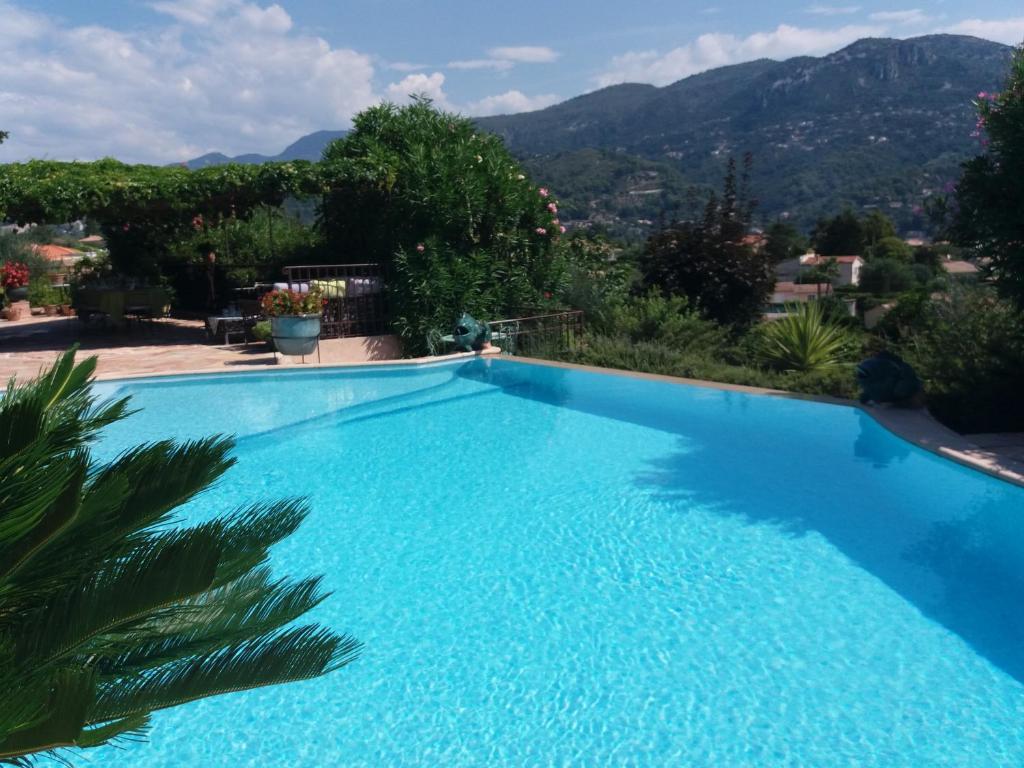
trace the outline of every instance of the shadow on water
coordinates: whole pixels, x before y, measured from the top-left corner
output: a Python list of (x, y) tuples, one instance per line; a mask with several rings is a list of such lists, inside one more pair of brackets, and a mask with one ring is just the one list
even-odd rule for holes
[[(882, 581), (924, 615), (958, 635), (979, 654), (1024, 684), (1024, 533), (1018, 519), (1024, 510), (1024, 491), (981, 476), (963, 478), (964, 468), (941, 466), (941, 458), (909, 482), (900, 476), (913, 447), (887, 433), (865, 415), (844, 464), (829, 456), (820, 461), (808, 456), (795, 465), (793, 452), (764, 453), (751, 451), (741, 444), (704, 442), (696, 451), (688, 440), (681, 450), (651, 463), (651, 469), (637, 477), (637, 483), (680, 514), (696, 505), (717, 515), (738, 516), (753, 525), (771, 525), (790, 537), (816, 532), (861, 568)], [(947, 483), (962, 487), (947, 496)], [(965, 493), (963, 485), (977, 485)]]
[[(926, 453), (889, 433), (864, 413), (811, 404), (676, 387), (672, 396), (662, 386), (634, 379), (499, 362), (462, 366), (457, 375), (490, 383), (510, 395), (626, 421), (679, 435), (679, 450), (652, 462), (635, 482), (672, 511), (683, 514), (696, 507), (756, 525), (771, 525), (788, 537), (817, 533), (861, 568), (883, 582), (923, 614), (958, 635), (979, 654), (1024, 684), (1024, 524), (1024, 491)], [(772, 411), (780, 413), (787, 421), (771, 421)], [(843, 428), (829, 429), (832, 420)]]

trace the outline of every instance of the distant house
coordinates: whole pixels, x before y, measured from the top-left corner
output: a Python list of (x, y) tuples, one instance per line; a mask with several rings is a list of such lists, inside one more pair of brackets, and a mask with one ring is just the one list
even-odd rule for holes
[(824, 265), (830, 258), (836, 260), (839, 270), (838, 278), (832, 283), (836, 287), (851, 285), (856, 286), (860, 284), (861, 271), (865, 263), (861, 256), (845, 256), (827, 257), (812, 253), (808, 253), (796, 258), (783, 261), (776, 265), (775, 271), (777, 280), (784, 282), (796, 281), (801, 276), (815, 267)]
[(961, 260), (945, 260), (941, 263), (943, 268), (950, 276), (960, 278), (971, 278), (977, 276), (979, 271), (978, 267), (970, 262)]
[(788, 314), (788, 306), (797, 303), (804, 303), (832, 295), (833, 289), (829, 283), (811, 284), (804, 284), (787, 281), (776, 282), (771, 298), (763, 314), (764, 318), (769, 320), (781, 318)]
[(865, 263), (864, 259), (858, 255), (845, 255), (829, 257), (811, 254), (800, 257), (801, 266), (808, 268), (825, 265), (830, 259), (837, 263), (839, 270), (838, 278), (834, 282), (835, 287), (848, 286), (857, 286), (860, 282), (861, 271)]

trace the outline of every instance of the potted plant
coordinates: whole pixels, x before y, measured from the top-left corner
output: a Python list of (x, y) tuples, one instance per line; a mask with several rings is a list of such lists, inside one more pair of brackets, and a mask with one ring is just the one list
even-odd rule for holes
[(4, 306), (2, 314), (5, 319), (11, 321), (19, 320), (21, 316), (21, 307), (10, 303), (5, 297), (2, 300)]
[(8, 300), (12, 303), (25, 300), (28, 296), (29, 270), (25, 263), (10, 261), (5, 263), (0, 268), (0, 284), (4, 288)]
[(304, 293), (288, 290), (275, 290), (264, 295), (261, 301), (261, 305), (266, 315), (270, 317), (272, 339), (277, 348), (283, 355), (300, 356), (310, 354), (316, 350), (321, 330), (321, 316), (323, 300), (319, 291), (314, 289)]

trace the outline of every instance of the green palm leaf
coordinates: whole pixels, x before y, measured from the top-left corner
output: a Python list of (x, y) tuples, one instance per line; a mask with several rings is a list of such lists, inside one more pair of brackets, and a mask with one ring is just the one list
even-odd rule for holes
[(196, 500), (233, 465), (231, 440), (215, 437), (181, 444), (163, 441), (130, 450), (106, 466), (91, 466), (88, 444), (104, 426), (128, 414), (126, 400), (97, 406), (89, 388), (95, 361), (75, 365), (73, 349), (36, 381), (21, 387), (12, 381), (0, 401), (0, 689), (0, 764), (30, 766), (40, 754), (64, 760), (76, 750), (120, 739), (141, 739), (152, 711), (219, 694), (314, 677), (344, 666), (358, 656), (359, 642), (316, 625), (292, 625), (325, 598), (319, 578), (275, 579), (266, 563), (270, 547), (295, 531), (309, 511), (302, 499), (258, 503), (189, 528), (175, 526), (174, 514), (181, 504)]

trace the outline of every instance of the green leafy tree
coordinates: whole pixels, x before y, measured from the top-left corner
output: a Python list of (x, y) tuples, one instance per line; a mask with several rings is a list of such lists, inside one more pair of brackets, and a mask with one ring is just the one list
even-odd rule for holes
[[(890, 218), (878, 210), (872, 210), (861, 219), (861, 227), (864, 248), (869, 249), (877, 246), (881, 241), (891, 238), (896, 238), (897, 234), (894, 224)], [(859, 255), (861, 251), (857, 251), (853, 254)]]
[(423, 98), (403, 108), (387, 104), (368, 109), (356, 117), (352, 133), (326, 148), (321, 166), (327, 189), (318, 211), (327, 248), (344, 260), (378, 262), (383, 265), (393, 326), (402, 339), (407, 354), (431, 352), (431, 338), (449, 329), (463, 309), (482, 319), (494, 319), (537, 307), (546, 292), (555, 291), (563, 274), (555, 245), (562, 233), (557, 202), (546, 189), (533, 186), (497, 136), (480, 132), (471, 120), (436, 110)]
[(903, 261), (880, 258), (873, 259), (865, 264), (861, 271), (860, 290), (867, 292), (879, 294), (889, 294), (898, 293), (912, 289), (919, 282), (912, 265)]
[(887, 236), (877, 241), (867, 249), (866, 254), (870, 260), (885, 259), (903, 262), (910, 264), (914, 259), (914, 249), (899, 237)]
[(980, 93), (975, 104), (979, 115), (977, 132), (984, 146), (984, 153), (967, 162), (955, 196), (956, 208), (952, 234), (954, 241), (968, 249), (973, 256), (989, 260), (992, 276), (1000, 292), (1024, 311), (1024, 47), (1018, 47), (1013, 55), (1009, 77), (1001, 93)]
[(665, 295), (683, 295), (706, 316), (722, 323), (749, 324), (758, 318), (775, 282), (771, 261), (768, 256), (743, 243), (743, 238), (748, 231), (753, 207), (747, 188), (750, 161), (748, 156), (742, 176), (737, 180), (736, 162), (730, 158), (721, 196), (714, 193), (709, 194), (701, 220), (675, 222), (650, 238), (641, 257), (640, 266), (645, 287), (658, 289)]
[(866, 241), (864, 229), (861, 221), (852, 210), (846, 209), (833, 218), (819, 221), (812, 236), (812, 242), (817, 253), (827, 256), (856, 255), (863, 253)]
[(766, 237), (765, 250), (772, 262), (777, 263), (798, 257), (806, 252), (809, 244), (807, 239), (793, 224), (778, 219), (766, 229)]
[(17, 388), (12, 381), (0, 403), (0, 690), (0, 762), (26, 767), (58, 750), (92, 747), (145, 732), (151, 712), (219, 694), (314, 677), (353, 661), (360, 643), (316, 625), (293, 623), (324, 599), (319, 578), (292, 580), (274, 577), (267, 565), (268, 548), (297, 529), (308, 511), (301, 501), (260, 503), (191, 527), (172, 526), (176, 510), (222, 476), (232, 464), (230, 440), (215, 438), (179, 444), (165, 441), (140, 446), (101, 466), (92, 462), (88, 446), (100, 429), (126, 415), (126, 399), (97, 407), (89, 389), (95, 358), (76, 365), (72, 350), (34, 382)]

